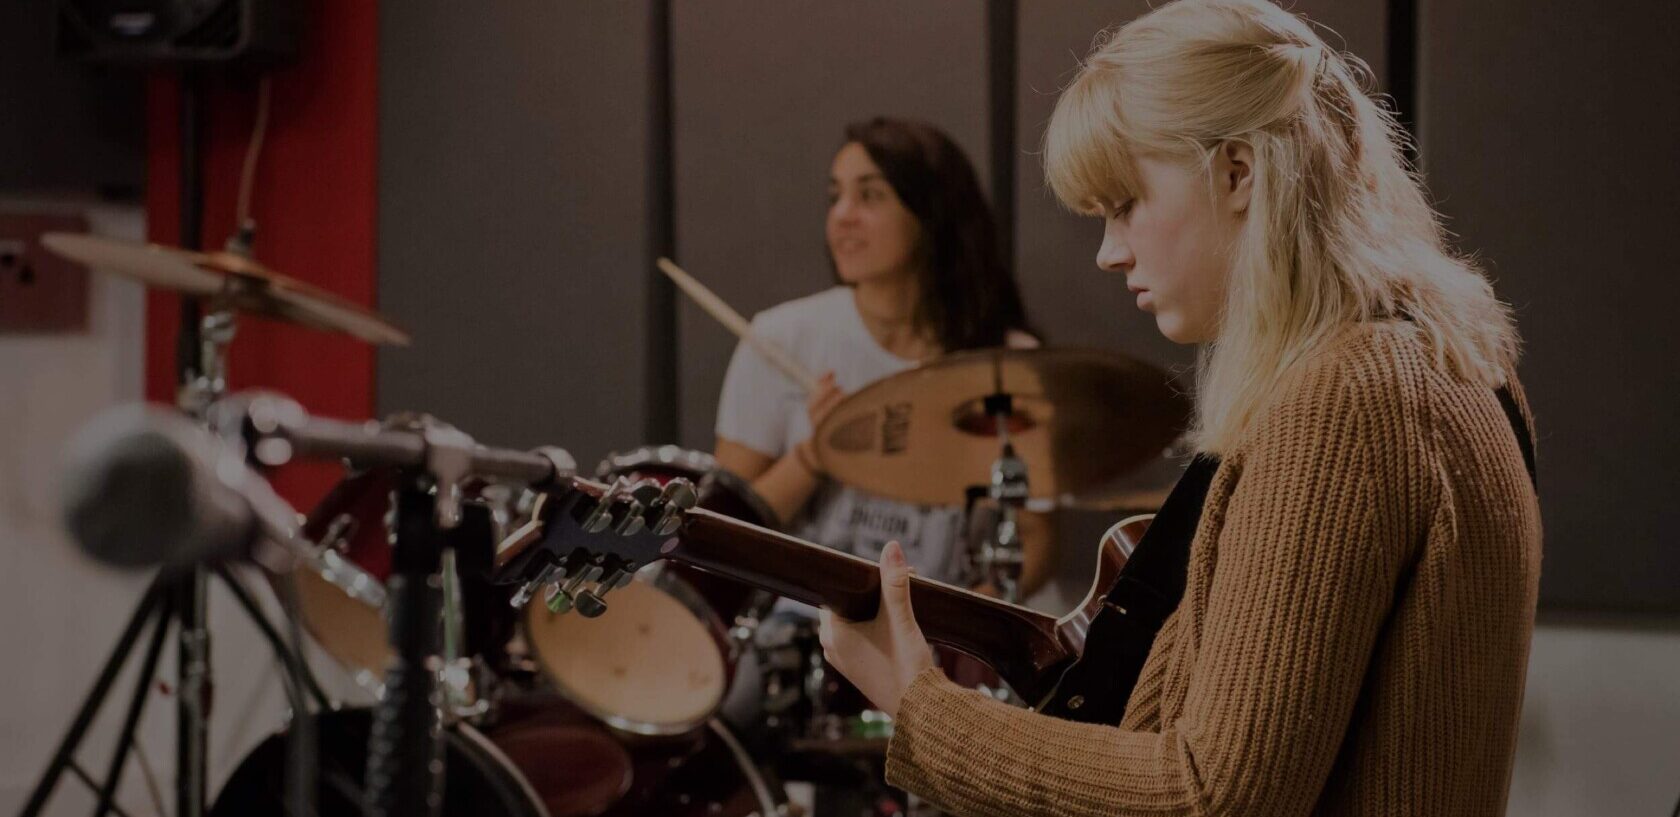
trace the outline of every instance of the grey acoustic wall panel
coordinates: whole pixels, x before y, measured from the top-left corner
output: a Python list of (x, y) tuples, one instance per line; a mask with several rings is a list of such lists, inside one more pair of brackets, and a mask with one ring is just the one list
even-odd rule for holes
[[(877, 114), (913, 117), (932, 122), (951, 133), (985, 178), (987, 165), (984, 3), (907, 4), (882, 0), (840, 3), (805, 0), (773, 3), (731, 0), (676, 4), (673, 23), (678, 261), (748, 317), (769, 306), (831, 286), (824, 236), (828, 168), (846, 123)], [(717, 397), (734, 340), (732, 335), (686, 299), (679, 305), (682, 437), (686, 444), (711, 449)]]
[(1421, 158), (1433, 190), (1462, 246), (1484, 256), (1502, 296), (1515, 305), (1526, 348), (1521, 374), (1536, 412), (1546, 546), (1542, 575), (1542, 605), (1553, 609), (1680, 613), (1680, 506), (1672, 495), (1680, 480), (1680, 436), (1673, 427), (1680, 396), (1680, 371), (1673, 363), (1675, 305), (1680, 302), (1680, 249), (1671, 236), (1680, 219), (1680, 166), (1672, 156), (1680, 115), (1672, 83), (1680, 73), (1680, 15), (1667, 3), (1581, 5), (1557, 0), (1488, 0), (1472, 3), (1423, 0)]
[(379, 405), (382, 411), (413, 409), (434, 412), (486, 442), (514, 445), (560, 444), (590, 464), (605, 450), (639, 444), (645, 409), (643, 331), (645, 308), (647, 5), (640, 3), (558, 3), (529, 1), (487, 4), (394, 3), (381, 11), (379, 242), (379, 306), (412, 330), (415, 346), (380, 354)]

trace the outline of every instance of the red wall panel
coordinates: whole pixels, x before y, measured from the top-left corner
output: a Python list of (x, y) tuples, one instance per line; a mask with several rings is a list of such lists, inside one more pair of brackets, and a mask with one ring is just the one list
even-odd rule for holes
[[(376, 295), (377, 5), (371, 1), (306, 0), (306, 29), (297, 62), (272, 72), (271, 114), (251, 205), (258, 227), (254, 256), (272, 268), (370, 306)], [(232, 388), (275, 388), (299, 400), (312, 414), (362, 418), (374, 412), (374, 350), (350, 339), (258, 319), (241, 321), (230, 359)], [(207, 118), (203, 157), (205, 198), (202, 236), (206, 247), (219, 247), (233, 231), (240, 171), (256, 110), (257, 84), (252, 78), (211, 74), (205, 95)], [(179, 82), (174, 72), (160, 72), (148, 81), (148, 159), (146, 207), (151, 241), (167, 244), (179, 242)], [(148, 400), (173, 401), (175, 387), (175, 340), (179, 318), (179, 300), (172, 294), (152, 293), (147, 300), (146, 384)], [(336, 480), (338, 469), (328, 464), (289, 465), (274, 477), (282, 494), (304, 508)]]

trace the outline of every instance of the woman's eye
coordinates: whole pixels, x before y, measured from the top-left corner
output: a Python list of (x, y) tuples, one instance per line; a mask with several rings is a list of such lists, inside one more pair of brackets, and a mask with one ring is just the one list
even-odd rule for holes
[(1119, 219), (1123, 219), (1130, 215), (1135, 204), (1135, 198), (1109, 208), (1111, 218)]

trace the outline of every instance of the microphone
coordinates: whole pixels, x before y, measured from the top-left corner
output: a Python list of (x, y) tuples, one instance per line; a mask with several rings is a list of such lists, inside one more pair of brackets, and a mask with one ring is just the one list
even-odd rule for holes
[(272, 568), (284, 570), (290, 565), (263, 545), (271, 541), (301, 553), (306, 552), (295, 510), (273, 491), (271, 484), (245, 464), (243, 446), (217, 437), (178, 414), (140, 404), (117, 407), (98, 416), (73, 438), (67, 449), (61, 481), (61, 513), (66, 528), (87, 554), (102, 562), (127, 569), (158, 565), (173, 569), (209, 559), (254, 558)]

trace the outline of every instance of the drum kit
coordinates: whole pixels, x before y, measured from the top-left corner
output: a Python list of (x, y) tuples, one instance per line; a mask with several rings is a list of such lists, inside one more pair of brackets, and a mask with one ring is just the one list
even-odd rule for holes
[[(521, 586), (506, 585), (504, 555), (527, 543), (543, 497), (507, 482), (466, 476), (451, 484), (435, 483), (438, 509), (458, 499), (458, 513), (442, 537), (439, 694), (432, 700), (443, 726), (443, 814), (777, 816), (797, 812), (784, 781), (809, 780), (831, 768), (879, 770), (892, 724), (825, 665), (809, 624), (770, 615), (777, 595), (710, 570), (666, 560), (583, 572), (545, 569)], [(996, 350), (956, 353), (887, 378), (846, 397), (815, 431), (817, 454), (833, 478), (868, 492), (919, 504), (989, 503), (1000, 510), (972, 554), (979, 570), (1012, 602), (1022, 561), (1011, 514), (1024, 508), (1142, 509), (1152, 498), (1114, 487), (1168, 447), (1184, 423), (1188, 406), (1160, 370), (1114, 353), (1066, 349)], [(290, 575), (296, 621), (320, 650), (378, 699), (400, 642), (391, 610), (400, 476), (394, 467), (362, 467), (349, 474), (306, 515), (300, 531), (309, 548)], [(93, 268), (204, 300), (202, 376), (181, 395), (184, 413), (200, 417), (224, 395), (224, 356), (238, 314), (272, 318), (386, 345), (406, 345), (408, 336), (380, 315), (231, 253), (203, 253), (61, 233), (43, 239), (48, 248)], [(783, 525), (750, 485), (701, 452), (660, 444), (610, 455), (593, 472), (602, 484), (637, 487), (633, 507), (692, 493), (685, 504), (771, 531)], [(376, 710), (331, 705), (311, 717), (317, 737), (318, 814), (360, 814)], [(278, 734), (243, 759), (208, 811), (220, 815), (280, 815), (286, 745)], [(746, 666), (759, 676), (761, 725), (728, 725), (719, 712)], [(960, 681), (1005, 691), (997, 676), (972, 659), (952, 652), (946, 669)], [(383, 428), (426, 431), (442, 424), (413, 416), (388, 419)], [(547, 453), (559, 471), (569, 455)]]

